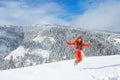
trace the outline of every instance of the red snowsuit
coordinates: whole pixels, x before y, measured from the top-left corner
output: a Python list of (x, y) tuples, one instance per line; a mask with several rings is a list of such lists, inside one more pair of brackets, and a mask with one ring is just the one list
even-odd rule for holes
[(74, 51), (75, 59), (76, 57), (75, 63), (80, 63), (78, 62), (82, 61), (82, 57), (81, 50), (83, 50), (85, 46), (91, 46), (91, 44), (86, 44), (82, 43), (80, 49), (76, 49), (77, 45), (77, 41), (73, 41), (75, 42), (66, 42), (67, 44), (71, 46), (72, 44), (74, 47)]

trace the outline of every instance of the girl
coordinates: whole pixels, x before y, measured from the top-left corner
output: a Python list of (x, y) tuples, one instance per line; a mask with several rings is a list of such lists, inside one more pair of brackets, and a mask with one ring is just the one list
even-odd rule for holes
[(84, 48), (86, 46), (91, 46), (90, 42), (89, 44), (85, 44), (84, 45), (83, 40), (81, 36), (79, 37), (73, 42), (66, 42), (66, 44), (71, 46), (72, 44), (74, 47), (74, 53), (76, 60), (74, 62), (75, 65), (81, 61), (82, 61), (82, 56), (81, 52)]

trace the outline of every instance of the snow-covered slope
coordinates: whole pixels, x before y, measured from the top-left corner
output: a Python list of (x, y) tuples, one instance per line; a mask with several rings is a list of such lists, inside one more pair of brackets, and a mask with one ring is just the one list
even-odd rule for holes
[[(7, 57), (3, 58), (8, 60), (11, 59), (11, 56), (14, 60), (17, 59), (17, 57), (23, 57), (27, 54), (28, 54), (29, 49), (25, 50), (26, 49), (22, 46), (20, 46), (20, 48), (19, 46), (16, 50), (12, 51)], [(36, 49), (34, 50), (30, 53), (29, 54), (37, 55), (40, 56), (40, 55), (44, 58), (48, 58), (49, 56), (49, 52), (45, 50), (40, 49)]]
[(87, 57), (83, 59), (83, 61), (76, 66), (73, 65), (73, 61), (75, 60), (69, 60), (57, 62), (54, 63), (44, 64), (36, 66), (28, 67), (24, 68), (14, 69), (2, 71), (0, 73), (0, 80), (120, 80), (120, 55), (114, 55), (116, 56), (111, 56), (95, 57)]
[[(120, 42), (119, 44), (120, 34), (118, 33), (109, 32), (95, 31), (91, 31), (79, 28), (76, 28), (68, 26), (58, 25), (44, 24), (42, 25), (21, 26), (13, 27), (15, 26), (0, 28), (0, 50), (0, 54), (5, 54), (1, 51), (3, 51), (6, 53), (5, 58), (3, 56), (1, 61), (0, 59), (0, 65), (1, 65), (5, 66), (3, 68), (0, 66), (1, 67), (0, 69), (6, 69), (22, 67), (25, 67), (25, 65), (30, 66), (35, 64), (50, 63), (48, 62), (60, 61), (66, 59), (66, 60), (73, 59), (74, 57), (73, 52), (73, 48), (66, 45), (66, 41), (74, 41), (78, 36), (82, 36), (84, 40), (84, 43), (91, 43), (92, 45), (91, 47), (87, 47), (83, 52), (84, 52), (85, 56), (98, 56), (113, 55), (120, 54)], [(19, 30), (19, 28), (21, 29), (23, 30)], [(6, 67), (6, 65), (8, 66), (10, 67)], [(12, 67), (9, 66), (11, 65)], [(18, 27), (18, 31), (17, 29)], [(1, 35), (2, 34), (4, 35)]]
[(116, 45), (117, 43), (120, 44), (120, 38), (116, 38), (115, 40), (114, 38)]
[(25, 48), (23, 46), (19, 46), (16, 50), (12, 51), (7, 57), (4, 58), (7, 59), (11, 59), (9, 58), (13, 57), (13, 59), (17, 59), (17, 57), (25, 57), (23, 56), (27, 53), (27, 49), (26, 51)]

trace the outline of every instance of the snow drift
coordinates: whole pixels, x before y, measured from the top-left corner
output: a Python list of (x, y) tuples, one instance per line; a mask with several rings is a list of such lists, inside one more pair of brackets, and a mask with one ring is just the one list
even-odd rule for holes
[(69, 60), (57, 62), (46, 64), (44, 64), (36, 66), (28, 67), (24, 68), (14, 69), (2, 71), (0, 73), (0, 80), (120, 80), (120, 55), (114, 55), (116, 56), (111, 56), (95, 57), (87, 57), (83, 59), (83, 61), (76, 66), (73, 65), (73, 61), (75, 60)]

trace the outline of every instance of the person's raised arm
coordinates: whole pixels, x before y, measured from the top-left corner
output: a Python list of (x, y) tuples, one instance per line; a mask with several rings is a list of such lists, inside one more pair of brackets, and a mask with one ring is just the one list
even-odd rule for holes
[(66, 42), (67, 45), (74, 45), (75, 44), (75, 40), (74, 42)]
[(87, 44), (83, 43), (83, 46), (90, 46), (93, 45), (89, 43)]

